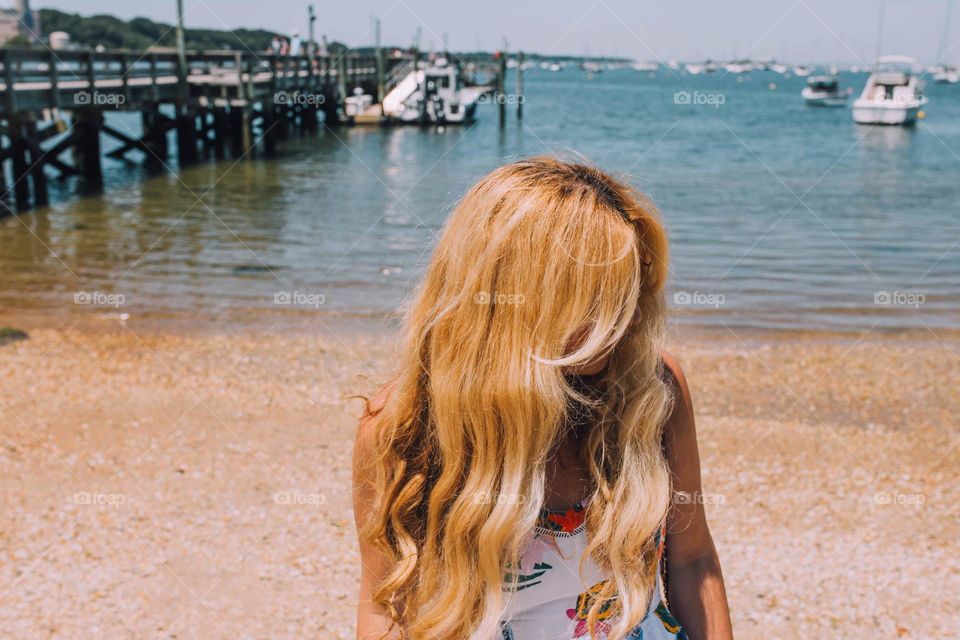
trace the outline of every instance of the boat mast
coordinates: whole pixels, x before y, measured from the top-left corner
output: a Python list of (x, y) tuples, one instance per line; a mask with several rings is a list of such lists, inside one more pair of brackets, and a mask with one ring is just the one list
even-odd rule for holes
[(947, 53), (947, 46), (949, 34), (953, 0), (947, 0), (946, 11), (944, 22), (936, 64), (946, 68), (947, 62), (944, 58)]
[(876, 58), (879, 59), (882, 55), (882, 49), (885, 13), (885, 0), (879, 0), (878, 26)]

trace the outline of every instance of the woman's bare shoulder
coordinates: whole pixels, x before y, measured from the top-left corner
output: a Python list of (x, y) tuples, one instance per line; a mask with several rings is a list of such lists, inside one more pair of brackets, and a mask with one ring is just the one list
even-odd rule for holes
[(665, 382), (670, 386), (673, 393), (673, 400), (671, 412), (664, 427), (665, 436), (674, 437), (695, 434), (693, 402), (686, 377), (677, 357), (663, 350), (661, 357), (663, 368), (662, 374)]
[(355, 469), (362, 468), (373, 458), (376, 446), (376, 419), (385, 406), (395, 385), (395, 380), (384, 385), (372, 398), (365, 399), (363, 411), (360, 417), (354, 447), (354, 455)]
[(396, 380), (392, 380), (385, 384), (370, 398), (364, 398), (364, 404), (363, 411), (360, 418), (362, 422), (374, 417), (380, 413), (386, 404), (392, 391), (396, 384)]
[(682, 393), (689, 393), (686, 378), (677, 356), (665, 350), (660, 355), (663, 366), (663, 370), (665, 381), (673, 387), (675, 391)]

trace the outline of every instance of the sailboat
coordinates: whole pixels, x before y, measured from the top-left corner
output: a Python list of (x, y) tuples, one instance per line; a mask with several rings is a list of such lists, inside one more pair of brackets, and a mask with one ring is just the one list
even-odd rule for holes
[(955, 84), (960, 83), (960, 71), (957, 67), (944, 61), (944, 57), (946, 54), (946, 47), (949, 40), (950, 23), (952, 10), (953, 0), (947, 0), (946, 10), (937, 59), (937, 63), (932, 70), (935, 83), (944, 84)]

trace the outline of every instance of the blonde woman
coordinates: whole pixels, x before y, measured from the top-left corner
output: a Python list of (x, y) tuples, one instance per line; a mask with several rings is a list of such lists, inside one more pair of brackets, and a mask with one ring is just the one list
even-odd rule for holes
[(412, 640), (665, 639), (726, 640), (732, 635), (720, 564), (703, 514), (697, 443), (690, 395), (678, 364), (660, 351), (665, 317), (663, 289), (668, 267), (667, 238), (653, 206), (645, 197), (591, 166), (537, 157), (498, 168), (471, 188), (450, 216), (406, 320), (406, 336), (396, 377), (365, 407), (354, 453), (354, 498), (362, 565), (356, 637)]

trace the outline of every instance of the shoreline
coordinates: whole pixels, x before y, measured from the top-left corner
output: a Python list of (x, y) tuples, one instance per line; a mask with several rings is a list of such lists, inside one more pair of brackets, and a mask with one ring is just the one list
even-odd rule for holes
[[(0, 326), (29, 331), (33, 329), (56, 330), (75, 330), (93, 334), (110, 334), (129, 330), (139, 335), (195, 337), (278, 335), (301, 337), (329, 334), (345, 335), (350, 337), (375, 338), (400, 334), (402, 320), (399, 314), (379, 315), (359, 315), (341, 314), (320, 316), (308, 313), (300, 315), (272, 315), (253, 312), (242, 321), (231, 318), (202, 318), (183, 316), (145, 316), (127, 317), (122, 311), (98, 313), (75, 313), (62, 317), (40, 310), (12, 313), (0, 311)], [(679, 340), (738, 339), (750, 344), (767, 341), (837, 341), (860, 340), (899, 341), (922, 344), (932, 341), (960, 341), (960, 327), (889, 328), (867, 325), (845, 329), (829, 328), (779, 328), (729, 322), (697, 322), (674, 316), (669, 321), (666, 340), (674, 342)]]
[[(122, 637), (352, 637), (358, 562), (350, 502), (350, 457), (360, 403), (349, 395), (373, 390), (387, 371), (395, 337), (315, 330), (312, 334), (154, 332), (132, 325), (42, 327), (10, 313), (0, 323), (28, 331), (30, 338), (0, 346), (5, 381), (0, 407), (6, 416), (0, 434), (0, 497), (6, 516), (0, 528), (0, 590), (8, 594), (0, 611), (0, 626), (13, 638), (74, 637), (90, 633)], [(696, 336), (681, 331), (668, 341), (689, 379), (696, 408), (706, 507), (724, 571), (737, 637), (944, 637), (960, 626), (960, 554), (958, 417), (960, 413), (960, 339), (911, 336), (726, 335)], [(903, 592), (923, 603), (922, 615), (901, 605)]]

